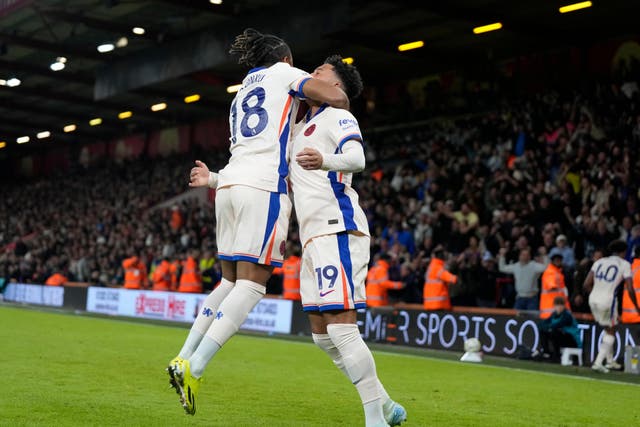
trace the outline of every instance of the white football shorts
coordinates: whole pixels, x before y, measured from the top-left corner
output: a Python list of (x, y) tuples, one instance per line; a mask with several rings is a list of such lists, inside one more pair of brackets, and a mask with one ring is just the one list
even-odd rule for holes
[(602, 300), (604, 299), (589, 298), (589, 305), (595, 321), (602, 326), (607, 327), (613, 327), (619, 323), (618, 312), (618, 302), (617, 298), (608, 299)]
[(245, 261), (253, 263), (279, 267), (283, 263), (291, 208), (291, 202), (287, 194), (266, 191), (243, 185), (234, 185), (217, 189), (215, 200), (216, 228), (218, 251), (218, 255), (221, 260), (234, 261)]
[(366, 297), (365, 282), (370, 254), (370, 240), (368, 236), (356, 235), (345, 232), (340, 233), (314, 237), (305, 247), (302, 254), (300, 283), (301, 291), (301, 297), (304, 311), (321, 311), (358, 309), (366, 307)]

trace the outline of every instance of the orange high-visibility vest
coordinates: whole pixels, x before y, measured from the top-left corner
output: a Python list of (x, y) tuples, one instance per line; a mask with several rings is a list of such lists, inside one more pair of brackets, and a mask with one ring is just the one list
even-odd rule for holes
[(389, 280), (388, 276), (389, 264), (384, 260), (379, 260), (368, 270), (366, 285), (366, 291), (367, 305), (370, 307), (389, 306), (388, 290), (395, 290), (402, 289), (404, 285), (403, 282)]
[(167, 291), (172, 290), (172, 284), (176, 279), (172, 279), (171, 264), (167, 260), (163, 260), (156, 268), (153, 274), (153, 291)]
[(445, 261), (437, 258), (432, 258), (427, 270), (425, 277), (425, 281), (423, 289), (423, 305), (426, 310), (450, 310), (451, 306), (448, 285), (457, 283), (457, 276), (449, 272), (444, 267)]
[(301, 260), (299, 256), (291, 255), (283, 263), (282, 267), (274, 270), (274, 274), (282, 274), (283, 278), (283, 298), (290, 300), (301, 300), (300, 291), (300, 276)]
[(568, 291), (565, 285), (564, 275), (561, 269), (551, 263), (550, 263), (542, 275), (542, 288), (540, 296), (540, 303), (539, 307), (540, 311), (540, 318), (545, 319), (551, 316), (554, 310), (554, 304), (553, 302), (556, 297), (561, 296), (565, 298), (565, 306), (570, 311), (570, 307), (568, 298)]
[(192, 293), (202, 293), (202, 279), (198, 268), (198, 264), (193, 257), (189, 256), (183, 265), (182, 273), (180, 279), (178, 290), (179, 292)]
[(139, 261), (138, 257), (134, 256), (126, 259), (123, 261), (122, 265), (125, 272), (124, 277), (124, 288), (129, 289), (140, 289), (147, 286), (147, 276), (145, 264)]
[(49, 277), (46, 281), (45, 284), (51, 286), (61, 286), (65, 284), (69, 280), (65, 276), (59, 273), (55, 273)]
[[(632, 302), (627, 290), (625, 289), (623, 294), (621, 322), (626, 323), (640, 323), (640, 316)], [(637, 301), (640, 305), (640, 259), (634, 259), (632, 265), (633, 287)]]

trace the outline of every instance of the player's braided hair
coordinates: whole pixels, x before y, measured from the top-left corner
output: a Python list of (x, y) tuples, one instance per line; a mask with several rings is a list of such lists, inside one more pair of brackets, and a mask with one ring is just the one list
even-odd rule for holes
[(333, 66), (335, 72), (342, 83), (343, 88), (349, 99), (353, 99), (359, 96), (363, 89), (363, 84), (361, 76), (359, 72), (355, 66), (345, 63), (340, 55), (332, 55), (325, 60), (325, 63)]
[(292, 57), (290, 48), (283, 40), (276, 36), (268, 34), (263, 34), (253, 28), (248, 28), (243, 31), (243, 33), (237, 36), (231, 46), (229, 53), (233, 55), (240, 55), (238, 59), (238, 63), (253, 68), (263, 66), (270, 66), (280, 61), (287, 56)]

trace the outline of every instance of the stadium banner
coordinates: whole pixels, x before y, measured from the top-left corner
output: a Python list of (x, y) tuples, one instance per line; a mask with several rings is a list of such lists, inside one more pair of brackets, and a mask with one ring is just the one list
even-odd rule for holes
[(31, 284), (9, 283), (6, 287), (3, 294), (3, 299), (7, 301), (30, 304), (57, 307), (62, 307), (64, 302), (65, 288), (57, 286), (47, 286)]
[[(483, 353), (499, 356), (517, 357), (521, 346), (533, 349), (540, 345), (540, 337), (537, 326), (540, 319), (522, 314), (516, 316), (450, 312), (432, 312), (415, 310), (367, 309), (358, 312), (358, 322), (363, 338), (368, 341), (410, 346), (463, 352), (464, 341), (468, 338), (476, 337), (481, 341)], [(595, 323), (581, 322), (579, 326), (585, 352), (585, 364), (590, 364), (596, 357), (599, 343), (603, 335), (603, 329)], [(616, 332), (615, 357), (620, 357), (627, 345), (640, 345), (640, 325), (620, 325)]]
[[(86, 311), (117, 316), (135, 317), (189, 323), (193, 322), (199, 311), (208, 309), (201, 307), (207, 294), (189, 294), (185, 293), (119, 289), (112, 288), (89, 287), (86, 302)], [(254, 308), (240, 329), (273, 333), (289, 334), (291, 330), (292, 302), (286, 300), (271, 298), (264, 298)], [(205, 314), (213, 317), (216, 313), (209, 310)]]

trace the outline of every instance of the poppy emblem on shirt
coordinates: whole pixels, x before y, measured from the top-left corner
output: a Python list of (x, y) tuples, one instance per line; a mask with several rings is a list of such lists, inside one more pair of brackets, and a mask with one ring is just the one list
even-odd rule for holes
[(313, 124), (305, 130), (304, 135), (306, 136), (310, 136), (315, 130), (317, 125)]
[(284, 256), (286, 248), (286, 243), (283, 239), (283, 241), (281, 241), (279, 249), (280, 253), (280, 255)]

